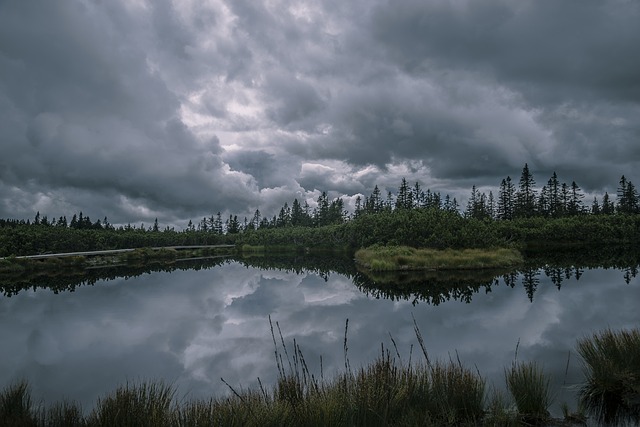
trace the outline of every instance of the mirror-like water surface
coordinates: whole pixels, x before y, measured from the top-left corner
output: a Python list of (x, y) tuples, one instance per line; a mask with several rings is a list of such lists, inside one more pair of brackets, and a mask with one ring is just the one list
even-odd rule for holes
[[(525, 287), (529, 279), (523, 273), (513, 277), (512, 288), (501, 279), (490, 287), (476, 286), (469, 304), (459, 298), (441, 299), (436, 306), (411, 296), (387, 298), (388, 292), (359, 288), (349, 276), (333, 273), (329, 275), (268, 270), (231, 263), (207, 269), (149, 273), (127, 279), (99, 280), (92, 286), (79, 286), (72, 292), (55, 293), (48, 289), (24, 290), (10, 297), (0, 297), (0, 386), (25, 377), (30, 382), (34, 397), (50, 403), (65, 398), (81, 402), (86, 411), (93, 407), (97, 398), (131, 380), (162, 379), (177, 386), (179, 396), (204, 397), (230, 392), (220, 377), (235, 388), (256, 387), (258, 376), (264, 384), (273, 384), (277, 374), (268, 317), (279, 324), (288, 345), (296, 338), (312, 371), (319, 375), (321, 355), (325, 378), (344, 368), (343, 345), (346, 319), (349, 319), (348, 356), (352, 369), (373, 361), (382, 346), (392, 348), (391, 336), (404, 360), (422, 358), (414, 332), (414, 317), (432, 359), (458, 358), (468, 366), (476, 366), (489, 383), (504, 388), (504, 369), (513, 361), (517, 345), (519, 360), (538, 360), (553, 377), (557, 405), (565, 401), (575, 408), (574, 392), (568, 387), (581, 381), (581, 365), (574, 350), (576, 339), (604, 328), (629, 328), (639, 326), (640, 285), (637, 278), (616, 269), (589, 269), (573, 271), (534, 274), (535, 294)], [(563, 273), (560, 290), (556, 275)]]

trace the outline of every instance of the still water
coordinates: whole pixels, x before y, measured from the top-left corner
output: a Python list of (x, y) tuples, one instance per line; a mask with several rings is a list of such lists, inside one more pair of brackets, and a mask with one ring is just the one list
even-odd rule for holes
[(98, 398), (129, 381), (161, 379), (176, 386), (179, 398), (199, 398), (230, 393), (221, 378), (237, 390), (257, 386), (258, 376), (264, 384), (273, 384), (277, 374), (269, 319), (278, 324), (287, 345), (298, 343), (312, 372), (320, 376), (320, 359), (325, 379), (344, 368), (345, 323), (348, 318), (347, 355), (352, 369), (374, 360), (383, 345), (394, 353), (393, 339), (403, 361), (423, 359), (415, 335), (413, 318), (420, 329), (431, 359), (459, 359), (468, 366), (477, 368), (490, 385), (504, 389), (504, 370), (517, 356), (518, 360), (537, 360), (552, 377), (556, 404), (554, 413), (563, 401), (575, 408), (575, 386), (582, 378), (579, 356), (574, 351), (576, 340), (604, 328), (631, 328), (640, 326), (640, 279), (620, 269), (593, 268), (575, 271), (513, 273), (511, 280), (497, 279), (489, 286), (477, 286), (465, 296), (432, 300), (417, 299), (415, 282), (401, 295), (355, 285), (364, 281), (351, 274), (267, 269), (230, 262), (204, 269), (146, 273), (134, 277), (103, 280), (58, 293), (46, 288), (22, 290), (11, 296), (0, 296), (0, 388), (20, 379), (28, 379), (36, 401), (52, 402), (67, 399), (80, 402), (86, 412), (92, 408)]

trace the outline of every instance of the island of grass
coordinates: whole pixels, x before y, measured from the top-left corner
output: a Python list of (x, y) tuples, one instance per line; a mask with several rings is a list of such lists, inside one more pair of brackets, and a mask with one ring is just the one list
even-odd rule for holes
[(379, 246), (378, 245), (358, 250), (355, 254), (355, 260), (358, 265), (373, 271), (426, 270), (454, 270), (477, 269), (491, 269), (513, 267), (523, 264), (523, 256), (518, 250), (511, 248), (465, 249), (449, 249), (441, 250), (426, 248), (420, 249), (404, 246)]

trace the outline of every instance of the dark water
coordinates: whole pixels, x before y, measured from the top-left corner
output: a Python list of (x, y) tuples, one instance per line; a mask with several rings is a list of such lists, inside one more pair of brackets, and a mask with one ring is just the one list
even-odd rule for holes
[[(349, 262), (328, 261), (310, 272), (298, 266), (296, 271), (268, 268), (269, 263), (254, 260), (253, 265), (215, 261), (198, 270), (190, 269), (145, 273), (136, 270), (128, 280), (112, 274), (109, 280), (92, 278), (93, 285), (64, 285), (63, 279), (37, 279), (36, 289), (24, 289), (24, 283), (0, 296), (0, 388), (22, 377), (30, 382), (35, 399), (50, 403), (64, 398), (79, 401), (88, 412), (99, 397), (127, 382), (159, 378), (178, 387), (178, 397), (196, 398), (229, 393), (221, 378), (238, 390), (256, 386), (258, 376), (264, 384), (272, 384), (277, 375), (268, 317), (279, 324), (285, 340), (291, 347), (294, 337), (302, 350), (312, 372), (320, 376), (320, 357), (325, 378), (344, 368), (344, 345), (345, 322), (348, 318), (348, 356), (352, 369), (372, 361), (383, 347), (393, 349), (392, 336), (404, 361), (422, 359), (415, 335), (413, 317), (420, 328), (431, 359), (459, 358), (466, 366), (477, 367), (488, 383), (504, 389), (504, 370), (514, 359), (517, 346), (519, 360), (537, 360), (553, 378), (556, 408), (565, 401), (575, 409), (574, 389), (582, 378), (579, 358), (574, 350), (577, 339), (608, 327), (615, 329), (640, 326), (640, 284), (633, 268), (563, 268), (531, 269), (497, 278), (485, 273), (467, 273), (465, 277), (434, 275), (369, 278), (355, 271)], [(57, 284), (57, 293), (41, 286), (49, 280)], [(328, 265), (341, 272), (328, 273)]]

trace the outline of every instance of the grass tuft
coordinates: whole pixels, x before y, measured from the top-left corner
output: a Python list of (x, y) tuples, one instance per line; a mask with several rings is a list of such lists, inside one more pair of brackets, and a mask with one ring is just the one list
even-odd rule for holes
[(595, 415), (598, 424), (638, 423), (640, 410), (638, 363), (640, 352), (640, 335), (637, 330), (616, 332), (608, 330), (578, 342), (578, 350), (585, 362), (587, 381), (583, 387), (577, 413), (571, 413), (567, 404), (562, 405), (564, 419), (551, 419), (548, 409), (551, 403), (550, 379), (536, 363), (513, 363), (505, 372), (506, 384), (512, 400), (495, 388), (487, 395), (484, 380), (478, 372), (464, 367), (459, 360), (446, 362), (430, 361), (419, 329), (414, 325), (417, 338), (425, 357), (424, 363), (408, 361), (404, 363), (392, 337), (393, 351), (382, 347), (378, 357), (372, 362), (356, 370), (351, 368), (347, 355), (347, 320), (344, 341), (345, 362), (344, 371), (326, 381), (322, 369), (319, 378), (310, 373), (301, 350), (294, 339), (292, 348), (286, 345), (278, 324), (270, 323), (274, 345), (278, 380), (273, 387), (237, 391), (230, 386), (231, 394), (226, 397), (216, 397), (209, 400), (175, 401), (175, 389), (160, 382), (126, 384), (98, 401), (95, 408), (85, 417), (77, 404), (64, 401), (47, 408), (33, 404), (28, 384), (24, 381), (10, 385), (0, 392), (0, 425), (33, 426), (244, 426), (319, 425), (354, 426), (422, 425), (573, 425), (586, 423), (585, 412)]
[(28, 426), (33, 426), (37, 425), (37, 419), (35, 413), (30, 391), (27, 382), (23, 380), (10, 385), (0, 393), (0, 419), (5, 425)]
[(144, 383), (137, 384), (127, 384), (114, 392), (99, 400), (97, 406), (89, 416), (89, 424), (93, 426), (155, 426), (159, 427), (172, 425), (172, 403), (175, 391), (171, 386), (166, 385), (162, 382)]
[(518, 413), (524, 423), (536, 425), (544, 425), (549, 421), (550, 417), (548, 409), (552, 401), (550, 389), (550, 379), (535, 362), (514, 362), (509, 370), (505, 371), (507, 387), (515, 402)]
[(614, 331), (607, 329), (590, 337), (578, 340), (577, 349), (583, 360), (586, 380), (579, 393), (580, 402), (587, 412), (595, 417), (600, 423), (609, 424), (620, 424), (626, 422), (640, 423), (640, 329)]

